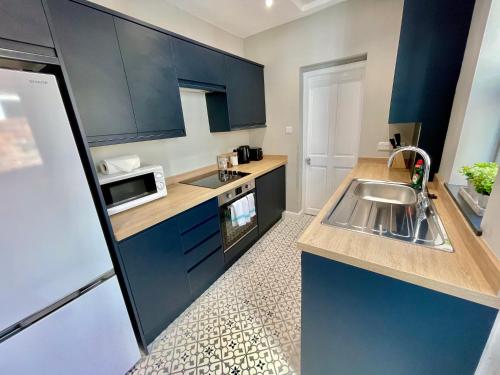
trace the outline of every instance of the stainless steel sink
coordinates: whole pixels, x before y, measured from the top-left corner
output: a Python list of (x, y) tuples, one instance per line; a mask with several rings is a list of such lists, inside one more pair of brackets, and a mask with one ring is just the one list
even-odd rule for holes
[(362, 181), (364, 182), (359, 182), (354, 192), (362, 199), (376, 202), (392, 204), (408, 205), (417, 204), (417, 195), (414, 189), (409, 186), (401, 184), (375, 181)]
[(440, 219), (435, 210), (433, 203), (423, 210), (417, 208), (417, 195), (415, 190), (408, 185), (390, 182), (354, 179), (334, 206), (325, 217), (322, 222), (324, 224), (373, 235), (377, 235), (446, 251), (453, 253), (453, 249)]

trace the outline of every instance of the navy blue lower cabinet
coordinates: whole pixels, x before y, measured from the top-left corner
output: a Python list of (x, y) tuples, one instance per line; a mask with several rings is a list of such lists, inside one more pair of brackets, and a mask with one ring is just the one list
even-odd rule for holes
[(193, 300), (203, 293), (224, 271), (224, 257), (218, 211), (217, 199), (215, 198), (190, 209), (178, 215), (179, 226), (181, 233), (181, 237), (184, 254), (184, 261), (189, 281), (191, 296)]
[(141, 327), (147, 344), (151, 343), (191, 302), (191, 291), (185, 267), (185, 263), (181, 239), (176, 218), (172, 218), (123, 241), (119, 245), (120, 255), (124, 264), (125, 272), (137, 311)]
[(259, 236), (261, 236), (271, 228), (275, 223), (281, 219), (282, 214), (286, 207), (286, 166), (282, 166), (256, 179), (256, 190), (257, 212), (259, 231)]
[(498, 310), (411, 284), (362, 269), (303, 252), (302, 257), (302, 332), (301, 369), (303, 374), (312, 375), (338, 374), (361, 375), (473, 375), (477, 366), (497, 314)]

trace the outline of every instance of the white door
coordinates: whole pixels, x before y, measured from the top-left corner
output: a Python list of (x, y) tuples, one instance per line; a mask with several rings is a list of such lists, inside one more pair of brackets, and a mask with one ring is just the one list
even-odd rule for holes
[(351, 64), (343, 65), (304, 73), (303, 112), (304, 136), (303, 153), (304, 157), (303, 202), (304, 212), (310, 214), (317, 214), (344, 178), (357, 163), (363, 104), (364, 61)]

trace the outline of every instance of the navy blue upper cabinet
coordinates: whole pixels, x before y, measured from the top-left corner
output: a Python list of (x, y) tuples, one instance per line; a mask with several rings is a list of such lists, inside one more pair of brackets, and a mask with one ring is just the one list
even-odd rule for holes
[(266, 123), (263, 67), (259, 65), (232, 57), (226, 55), (226, 83), (228, 110), (229, 121), (231, 129), (250, 126), (263, 125)]
[(45, 14), (42, 5), (41, 0), (0, 0), (0, 38), (21, 42), (44, 47), (53, 48), (54, 46)]
[(114, 17), (115, 24), (133, 106), (138, 132), (140, 138), (155, 137), (173, 137), (185, 135), (185, 129), (181, 103), (174, 63), (170, 36), (157, 31), (120, 18)]
[(79, 116), (89, 142), (96, 142), (100, 144), (124, 141), (137, 137), (137, 129), (133, 113), (129, 91), (112, 16), (83, 5), (69, 1), (46, 0), (49, 7), (51, 26), (55, 35), (56, 47), (64, 66)]
[(191, 293), (187, 274), (185, 268), (183, 250), (177, 220), (173, 218), (159, 224), (119, 243), (120, 254), (122, 258), (128, 283), (131, 291), (145, 339), (148, 344), (170, 324), (187, 306), (191, 300)]
[(182, 80), (190, 81), (194, 83), (200, 83), (225, 86), (226, 82), (224, 64), (224, 55), (218, 52), (194, 43), (176, 38), (172, 38), (176, 69), (178, 78)]
[(422, 123), (419, 146), (429, 152), (433, 160), (432, 170), (436, 171), (439, 166), (456, 87), (460, 72), (475, 1), (471, 0), (439, 0), (405, 0), (393, 86), (389, 118), (389, 123), (401, 123), (418, 122)]

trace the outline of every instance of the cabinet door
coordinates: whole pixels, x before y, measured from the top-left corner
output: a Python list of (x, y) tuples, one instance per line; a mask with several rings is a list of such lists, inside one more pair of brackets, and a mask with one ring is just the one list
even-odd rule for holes
[(119, 246), (120, 252), (125, 268), (125, 272), (139, 316), (140, 323), (146, 340), (148, 344), (164, 330), (186, 307), (190, 301), (190, 289), (184, 263), (181, 241), (176, 219), (170, 219), (135, 236), (121, 242)]
[(189, 81), (219, 85), (226, 85), (225, 74), (225, 70), (224, 66), (225, 62), (223, 54), (193, 43), (172, 37), (173, 43), (176, 69), (178, 78)]
[(285, 165), (256, 179), (257, 219), (258, 217), (259, 235), (263, 235), (268, 230), (279, 220), (281, 219), (282, 213), (285, 209), (286, 203), (286, 176)]
[(2, 38), (46, 47), (53, 48), (54, 46), (44, 11), (42, 5), (41, 0), (0, 0), (0, 38)]
[(68, 75), (70, 87), (74, 96), (79, 114), (89, 142), (115, 142), (137, 137), (137, 130), (133, 114), (129, 92), (112, 16), (80, 4), (69, 1), (47, 0), (49, 7), (56, 42)]
[(173, 62), (173, 57), (171, 45), (171, 37), (165, 34), (119, 18), (114, 17), (115, 24), (133, 106), (139, 136), (153, 135), (159, 133), (164, 133), (166, 137), (173, 136), (185, 136), (185, 129), (178, 83)]
[(263, 67), (252, 63), (228, 56), (226, 56), (227, 82), (227, 96), (229, 119), (231, 128), (238, 128), (259, 125), (264, 125), (266, 121)]

